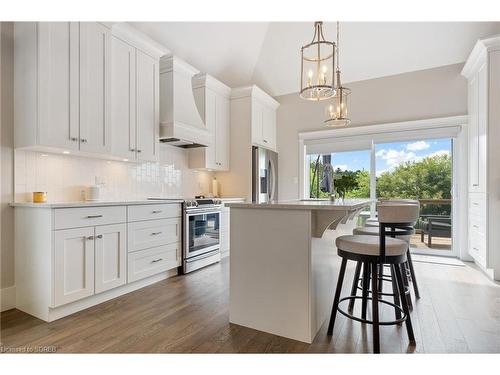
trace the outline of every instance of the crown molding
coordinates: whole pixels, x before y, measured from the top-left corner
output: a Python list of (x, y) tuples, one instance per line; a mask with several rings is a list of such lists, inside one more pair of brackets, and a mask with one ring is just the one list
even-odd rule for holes
[(193, 89), (200, 88), (208, 88), (225, 97), (229, 98), (231, 94), (231, 88), (226, 85), (210, 75), (205, 73), (198, 73), (193, 78)]
[(462, 70), (461, 74), (467, 78), (468, 78), (477, 71), (477, 70), (486, 60), (488, 53), (493, 51), (500, 50), (500, 34), (485, 38), (479, 39), (476, 43), (469, 56)]
[(231, 94), (231, 100), (238, 99), (248, 97), (256, 98), (261, 101), (265, 103), (274, 109), (276, 109), (279, 107), (280, 103), (271, 96), (257, 86), (255, 85), (251, 85), (242, 87), (232, 89)]
[(158, 59), (165, 55), (171, 54), (170, 50), (149, 37), (126, 22), (119, 22), (117, 23), (103, 23), (108, 27), (110, 27), (112, 31), (112, 35), (132, 45), (138, 49), (155, 58)]

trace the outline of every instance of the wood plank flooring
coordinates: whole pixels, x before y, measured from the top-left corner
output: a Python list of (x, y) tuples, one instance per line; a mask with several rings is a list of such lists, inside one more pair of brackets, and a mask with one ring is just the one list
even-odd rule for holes
[[(4, 348), (55, 346), (58, 353), (318, 353), (370, 353), (372, 348), (371, 326), (352, 321), (339, 314), (332, 338), (326, 335), (327, 321), (311, 345), (228, 323), (229, 275), (229, 260), (220, 263), (191, 274), (172, 278), (88, 309), (51, 323), (46, 323), (17, 310), (11, 310), (1, 314), (0, 341)], [(489, 280), (474, 266), (461, 267), (437, 264), (415, 263), (422, 298), (416, 302), (412, 314), (417, 343), (416, 347), (409, 347), (404, 327), (394, 326), (381, 327), (381, 352), (396, 353), (414, 352), (421, 353), (478, 353), (489, 352), (500, 353), (500, 285)], [(343, 294), (348, 293), (354, 268), (353, 263), (348, 268)], [(383, 308), (382, 318), (392, 319), (394, 311)]]

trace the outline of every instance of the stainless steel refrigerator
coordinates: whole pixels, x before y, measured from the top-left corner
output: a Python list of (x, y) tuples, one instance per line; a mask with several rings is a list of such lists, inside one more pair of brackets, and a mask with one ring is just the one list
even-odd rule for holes
[(254, 146), (252, 149), (252, 198), (253, 202), (261, 203), (278, 200), (278, 153), (259, 147)]

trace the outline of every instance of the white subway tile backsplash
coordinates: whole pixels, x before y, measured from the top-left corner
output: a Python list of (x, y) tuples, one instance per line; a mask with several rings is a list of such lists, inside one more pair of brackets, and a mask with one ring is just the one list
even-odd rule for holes
[(32, 191), (46, 191), (50, 202), (65, 202), (82, 200), (81, 191), (94, 184), (96, 175), (105, 183), (100, 193), (103, 200), (142, 199), (151, 196), (157, 196), (177, 198), (193, 196), (210, 192), (213, 174), (209, 172), (192, 170), (188, 168), (188, 150), (166, 145), (160, 145), (160, 161), (155, 163), (129, 163), (118, 161), (112, 161), (60, 154), (50, 154), (32, 151), (15, 150), (15, 201), (30, 201)]

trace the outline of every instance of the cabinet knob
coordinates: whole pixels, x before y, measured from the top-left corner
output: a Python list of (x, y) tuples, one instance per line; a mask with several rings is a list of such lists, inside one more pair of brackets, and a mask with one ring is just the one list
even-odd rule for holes
[(136, 150), (137, 153), (141, 153), (143, 151), (139, 149)]
[(81, 143), (87, 143), (87, 139), (81, 139)]
[(94, 236), (89, 236), (88, 235), (87, 240), (94, 240)]
[(74, 142), (78, 141), (78, 138), (76, 137), (71, 137), (70, 140)]
[(268, 141), (264, 139), (263, 140), (264, 143), (268, 143)]
[(103, 235), (101, 234), (99, 235), (97, 235), (96, 238), (101, 239), (103, 238)]
[(132, 152), (133, 152), (137, 151), (133, 148), (130, 148), (131, 153)]

